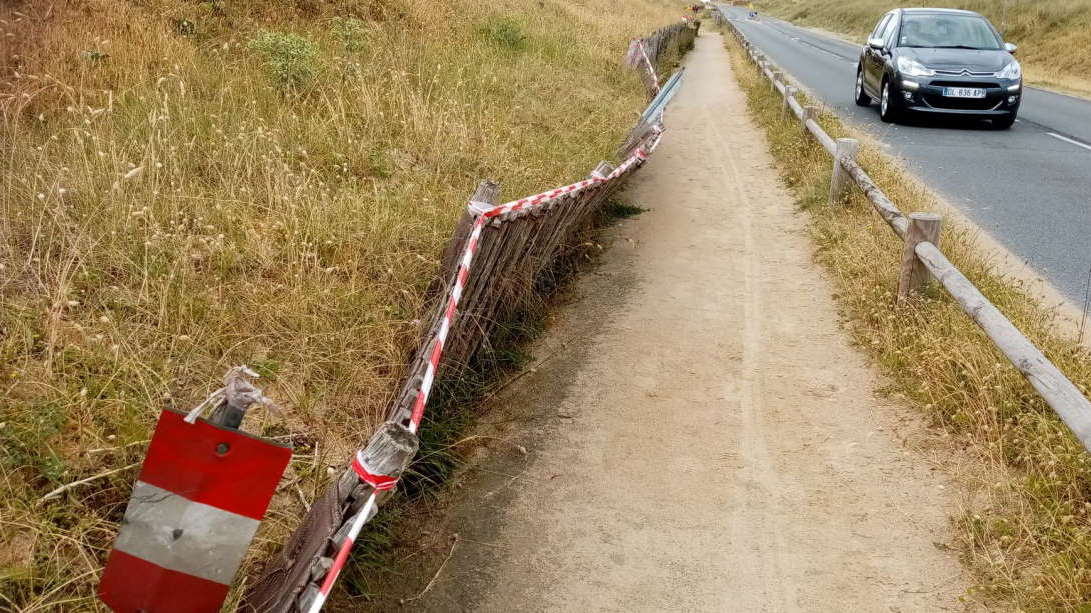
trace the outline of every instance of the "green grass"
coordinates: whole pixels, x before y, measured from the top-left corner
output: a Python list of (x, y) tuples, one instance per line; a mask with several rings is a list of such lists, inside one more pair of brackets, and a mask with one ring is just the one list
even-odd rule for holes
[[(1091, 593), (1091, 456), (1015, 369), (936, 283), (922, 296), (899, 308), (894, 303), (902, 244), (857, 191), (846, 208), (831, 209), (827, 203), (831, 158), (817, 143), (800, 131), (798, 121), (782, 119), (780, 99), (728, 34), (735, 73), (747, 93), (750, 111), (766, 134), (784, 180), (807, 215), (818, 261), (828, 270), (848, 331), (858, 346), (872, 357), (889, 379), (887, 393), (920, 409), (954, 449), (965, 449), (969, 459), (961, 464), (961, 510), (954, 520), (964, 560), (978, 579), (970, 598), (1012, 602), (1021, 611), (1086, 611)], [(969, 229), (947, 219), (941, 240), (943, 251), (956, 266), (1086, 394), (1091, 388), (1091, 353), (1064, 333), (1054, 312), (1037, 303), (1022, 286), (998, 272)], [(881, 188), (904, 211), (941, 210), (933, 195), (899, 170), (876, 146), (864, 146), (858, 159)], [(828, 113), (819, 120), (832, 137), (859, 137)]]
[(819, 27), (843, 34), (862, 42), (887, 10), (900, 7), (935, 6), (973, 10), (987, 16), (1007, 40), (1019, 45), (1018, 57), (1025, 67), (1025, 78), (1030, 82), (1091, 95), (1091, 0), (959, 0), (940, 4), (925, 2), (902, 2), (897, 0), (758, 0), (757, 7), (762, 11), (807, 25)]
[(505, 196), (516, 197), (583, 177), (619, 143), (646, 101), (638, 77), (618, 67), (629, 39), (679, 18), (674, 2), (645, 0), (618, 5), (607, 1), (397, 2), (215, 0), (211, 2), (79, 0), (61, 5), (23, 1), (0, 5), (0, 143), (0, 435), (0, 610), (96, 610), (94, 586), (129, 495), (134, 471), (118, 472), (40, 504), (42, 494), (61, 485), (140, 461), (152, 425), (163, 406), (188, 409), (205, 397), (228, 367), (245, 362), (260, 368), (266, 392), (286, 409), (284, 417), (256, 410), (246, 429), (297, 443), (291, 470), (299, 481), (278, 494), (251, 553), (258, 558), (275, 548), (328, 478), (379, 421), (421, 327), (422, 305), (445, 241), (478, 179), (502, 180)]

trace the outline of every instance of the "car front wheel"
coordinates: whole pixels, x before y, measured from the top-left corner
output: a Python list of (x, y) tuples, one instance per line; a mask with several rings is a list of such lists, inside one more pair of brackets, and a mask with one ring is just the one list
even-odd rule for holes
[(897, 121), (899, 115), (899, 111), (897, 104), (896, 94), (890, 84), (889, 80), (884, 80), (882, 87), (880, 103), (880, 117), (884, 122), (891, 123)]
[(992, 119), (991, 121), (993, 129), (1000, 130), (1006, 130), (1012, 127), (1016, 120), (1016, 114), (1012, 113), (1012, 114), (1002, 118)]
[(855, 102), (858, 106), (869, 107), (872, 101), (870, 95), (867, 94), (863, 86), (863, 73), (862, 68), (858, 68), (856, 78), (854, 94)]

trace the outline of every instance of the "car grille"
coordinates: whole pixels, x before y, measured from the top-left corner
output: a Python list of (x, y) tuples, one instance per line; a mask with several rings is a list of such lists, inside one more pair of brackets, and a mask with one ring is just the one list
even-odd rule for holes
[(1000, 84), (993, 82), (977, 82), (955, 81), (933, 81), (929, 84), (936, 87), (953, 87), (976, 88), (1000, 88)]
[(937, 95), (931, 95), (925, 94), (923, 98), (926, 104), (931, 107), (939, 109), (966, 110), (992, 110), (998, 107), (1003, 101), (999, 101), (986, 99), (954, 98)]
[(995, 72), (975, 72), (966, 70), (934, 70), (935, 74), (939, 76), (986, 77), (990, 77), (995, 75)]

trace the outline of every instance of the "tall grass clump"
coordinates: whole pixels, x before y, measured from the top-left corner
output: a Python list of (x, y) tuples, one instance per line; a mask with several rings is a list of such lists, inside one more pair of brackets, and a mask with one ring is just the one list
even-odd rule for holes
[[(894, 305), (902, 244), (859, 192), (853, 194), (848, 206), (834, 210), (826, 204), (832, 160), (819, 144), (800, 131), (798, 121), (781, 118), (781, 99), (758, 73), (732, 36), (726, 35), (736, 74), (747, 94), (751, 112), (766, 134), (784, 180), (809, 216), (810, 231), (816, 246), (816, 256), (832, 278), (846, 324), (857, 345), (872, 356), (890, 380), (887, 392), (918, 407), (954, 449), (967, 449), (969, 459), (962, 463), (962, 510), (954, 519), (963, 557), (979, 578), (974, 597), (1012, 601), (1020, 611), (1084, 611), (1091, 598), (1091, 457), (1043, 400), (944, 291), (934, 283), (924, 295), (903, 306)], [(971, 230), (947, 219), (941, 240), (943, 251), (1006, 316), (1087, 394), (1091, 387), (1091, 352), (1068, 335), (1056, 313), (1038, 304), (1023, 286), (998, 272)], [(904, 212), (941, 208), (932, 194), (904, 174), (876, 146), (863, 146), (859, 160), (884, 191)], [(819, 120), (832, 137), (858, 137), (827, 113)]]
[[(677, 12), (656, 0), (629, 2), (508, 0), (501, 2), (398, 0), (308, 2), (239, 0), (206, 2), (94, 0), (0, 2), (0, 207), (0, 571), (0, 611), (100, 610), (93, 592), (152, 428), (163, 407), (190, 408), (203, 399), (228, 367), (245, 362), (263, 373), (263, 387), (284, 409), (283, 414), (253, 412), (245, 429), (294, 444), (296, 454), (252, 552), (257, 558), (276, 548), (326, 481), (378, 422), (421, 330), (422, 310), (443, 246), (478, 179), (502, 180), (505, 195), (515, 197), (582, 177), (618, 143), (646, 101), (638, 77), (618, 67), (629, 39), (677, 19)], [(527, 38), (518, 54), (481, 37), (479, 26), (499, 16), (517, 20)], [(44, 493), (86, 478), (95, 478), (46, 501)]]
[[(1028, 82), (1070, 90), (1091, 96), (1091, 0), (955, 0), (940, 4), (944, 7), (972, 10), (987, 16), (1007, 40), (1020, 46), (1018, 57), (1023, 64)], [(937, 6), (934, 2), (904, 2), (897, 0), (793, 0), (789, 2), (766, 0), (757, 3), (760, 10), (807, 25), (816, 26), (847, 35), (862, 42), (877, 23), (882, 14), (894, 8), (904, 7)]]

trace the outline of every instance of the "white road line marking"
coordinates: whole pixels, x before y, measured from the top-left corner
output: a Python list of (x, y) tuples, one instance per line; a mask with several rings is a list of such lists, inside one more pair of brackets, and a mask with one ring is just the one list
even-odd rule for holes
[(1085, 149), (1091, 151), (1091, 145), (1086, 144), (1058, 134), (1050, 132), (1048, 135), (1058, 139), (1069, 143)]

